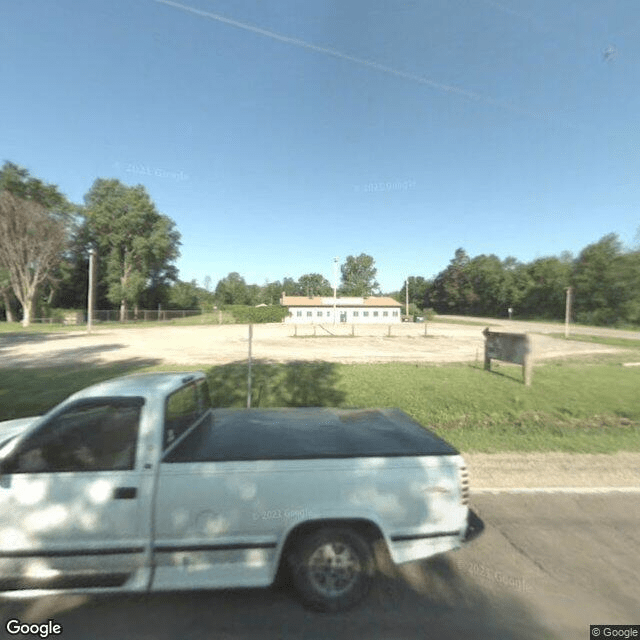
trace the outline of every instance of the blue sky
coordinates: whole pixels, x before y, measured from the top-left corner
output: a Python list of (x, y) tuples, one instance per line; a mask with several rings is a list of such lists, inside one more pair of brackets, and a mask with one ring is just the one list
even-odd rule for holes
[(432, 277), (445, 268), (459, 246), (472, 256), (484, 253), (528, 261), (567, 250), (575, 253), (611, 231), (632, 246), (640, 223), (640, 5), (636, 0), (476, 0), (303, 2), (295, 1), (165, 0), (16, 0), (0, 4), (0, 158), (27, 167), (34, 176), (56, 184), (72, 200), (80, 203), (96, 178), (117, 178), (128, 184), (144, 184), (160, 211), (174, 219), (182, 236), (180, 277), (184, 280), (212, 278), (214, 284), (233, 270), (255, 284), (315, 272), (333, 280), (333, 258), (368, 253), (374, 257), (383, 292), (398, 290), (407, 275)]

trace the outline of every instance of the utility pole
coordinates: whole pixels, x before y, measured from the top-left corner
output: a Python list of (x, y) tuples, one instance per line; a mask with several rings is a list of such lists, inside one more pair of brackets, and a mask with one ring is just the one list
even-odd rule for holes
[(406, 285), (405, 290), (406, 288), (406, 312), (405, 314), (408, 319), (409, 313), (409, 300), (408, 283), (409, 277), (407, 277), (406, 281)]
[(337, 287), (338, 271), (339, 257), (334, 257), (334, 294), (333, 299), (334, 297), (333, 312), (333, 324), (336, 324), (337, 320), (336, 318), (337, 296)]
[(93, 247), (89, 251), (89, 278), (88, 287), (87, 320), (87, 330), (90, 334), (92, 327), (94, 310), (95, 308), (95, 289), (96, 271), (95, 264), (97, 251)]
[(567, 339), (569, 335), (569, 326), (571, 313), (572, 297), (572, 293), (573, 291), (571, 286), (566, 289), (566, 300), (565, 323), (565, 339)]
[(252, 350), (253, 328), (253, 324), (249, 324), (248, 347), (248, 367), (247, 390), (247, 408), (250, 409), (251, 407), (252, 383)]

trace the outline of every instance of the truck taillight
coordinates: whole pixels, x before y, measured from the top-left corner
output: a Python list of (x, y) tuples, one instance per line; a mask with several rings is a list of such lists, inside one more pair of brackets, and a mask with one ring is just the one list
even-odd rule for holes
[(470, 488), (469, 475), (466, 466), (462, 465), (459, 469), (460, 480), (461, 490), (461, 500), (462, 504), (466, 506), (469, 502)]

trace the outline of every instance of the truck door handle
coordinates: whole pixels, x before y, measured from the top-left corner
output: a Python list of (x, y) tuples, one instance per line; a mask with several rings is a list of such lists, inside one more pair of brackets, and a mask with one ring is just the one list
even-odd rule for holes
[(116, 487), (114, 490), (114, 499), (135, 499), (137, 495), (137, 487)]

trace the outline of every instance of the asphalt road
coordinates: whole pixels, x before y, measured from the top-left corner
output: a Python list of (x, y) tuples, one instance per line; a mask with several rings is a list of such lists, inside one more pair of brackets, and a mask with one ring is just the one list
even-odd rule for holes
[(376, 639), (499, 640), (588, 639), (590, 624), (640, 624), (640, 493), (611, 493), (605, 494), (476, 494), (471, 502), (488, 525), (483, 536), (460, 550), (424, 562), (405, 565), (398, 571), (386, 565), (365, 605), (341, 615), (320, 615), (303, 610), (285, 589), (260, 589), (106, 597), (60, 596), (28, 601), (0, 601), (0, 637), (25, 638), (7, 634), (5, 624), (10, 618), (39, 623), (52, 619), (63, 627), (60, 637), (65, 640), (227, 640), (307, 638), (312, 639)]

